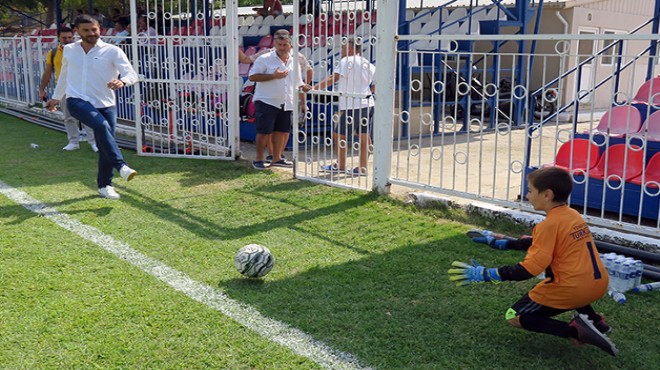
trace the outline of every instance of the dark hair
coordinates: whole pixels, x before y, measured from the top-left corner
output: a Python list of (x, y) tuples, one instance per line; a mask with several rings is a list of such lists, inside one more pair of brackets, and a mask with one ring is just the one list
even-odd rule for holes
[(119, 24), (123, 27), (125, 28), (130, 24), (130, 20), (129, 19), (125, 17), (122, 17), (118, 19), (117, 22)]
[(527, 177), (527, 179), (530, 184), (540, 192), (550, 189), (554, 194), (553, 202), (558, 203), (566, 203), (572, 191), (573, 183), (571, 175), (564, 169), (557, 167), (544, 167), (531, 172)]
[(74, 28), (78, 28), (80, 24), (87, 23), (94, 23), (98, 25), (99, 24), (98, 20), (93, 17), (89, 15), (84, 14), (79, 16), (75, 18), (74, 23)]
[(61, 33), (73, 33), (73, 30), (71, 28), (63, 26), (57, 29), (57, 36), (59, 37)]

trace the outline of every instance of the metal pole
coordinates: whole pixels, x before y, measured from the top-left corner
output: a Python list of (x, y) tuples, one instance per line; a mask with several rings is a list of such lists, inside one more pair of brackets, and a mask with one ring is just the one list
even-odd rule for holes
[(375, 105), (374, 126), (374, 169), (373, 190), (383, 194), (388, 193), (391, 185), (389, 181), (391, 171), (392, 139), (394, 110), (394, 100), (396, 65), (396, 27), (391, 26), (397, 23), (397, 13), (399, 0), (378, 0), (377, 5), (378, 12), (376, 53), (379, 57), (376, 61), (376, 85), (375, 92), (377, 97)]
[(226, 63), (227, 69), (228, 82), (229, 82), (227, 99), (228, 127), (228, 144), (231, 148), (231, 156), (236, 159), (240, 154), (239, 126), (240, 126), (239, 102), (240, 86), (242, 86), (242, 77), (239, 76), (238, 67), (238, 27), (238, 0), (227, 0), (226, 5), (226, 31), (227, 59)]
[[(139, 59), (137, 28), (137, 0), (130, 0), (131, 36), (131, 45), (132, 61), (133, 67), (142, 80), (142, 75), (139, 69)], [(134, 121), (136, 144), (136, 148), (137, 153), (141, 153), (143, 143), (142, 142), (142, 135), (140, 135), (142, 122), (141, 100), (140, 81), (133, 85), (133, 99), (135, 123)]]

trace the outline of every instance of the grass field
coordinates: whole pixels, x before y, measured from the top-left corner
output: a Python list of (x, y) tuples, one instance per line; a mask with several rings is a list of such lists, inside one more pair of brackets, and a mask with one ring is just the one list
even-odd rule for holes
[[(369, 193), (359, 193), (298, 181), (287, 174), (253, 171), (245, 161), (234, 162), (138, 157), (133, 152), (123, 151), (128, 163), (141, 173), (129, 184), (117, 178), (115, 185), (122, 198), (118, 202), (98, 198), (95, 185), (97, 156), (85, 145), (77, 152), (62, 152), (65, 135), (0, 114), (0, 181), (55, 209), (66, 220), (88, 226), (149, 258), (181, 273), (246, 309), (260, 312), (251, 329), (171, 285), (107, 250), (104, 239), (84, 238), (75, 226), (70, 231), (53, 222), (51, 210), (38, 214), (0, 193), (0, 368), (15, 369), (311, 369), (329, 366), (313, 355), (301, 354), (291, 345), (253, 328), (277, 322), (295, 328), (328, 347), (330, 353), (355, 356), (360, 362), (344, 365), (389, 369), (646, 369), (660, 368), (660, 293), (629, 295), (627, 304), (620, 306), (607, 297), (596, 303), (596, 309), (605, 314), (614, 330), (611, 337), (621, 351), (615, 359), (594, 347), (576, 348), (568, 341), (515, 329), (504, 323), (504, 312), (537, 281), (458, 287), (449, 283), (446, 272), (451, 261), (475, 258), (488, 267), (519, 262), (525, 254), (514, 251), (500, 252), (471, 242), (463, 233), (474, 226), (521, 234), (528, 230), (445, 209), (417, 209), (399, 201)], [(233, 254), (242, 246), (252, 243), (268, 246), (276, 257), (275, 269), (262, 280), (242, 279), (233, 266)], [(32, 149), (29, 143), (39, 143), (40, 149)]]

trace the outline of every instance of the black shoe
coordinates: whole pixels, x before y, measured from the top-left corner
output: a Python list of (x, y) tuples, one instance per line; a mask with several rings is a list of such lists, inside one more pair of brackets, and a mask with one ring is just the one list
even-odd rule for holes
[(264, 161), (253, 161), (252, 164), (253, 168), (259, 170), (264, 170), (268, 168), (265, 164)]
[(581, 343), (587, 343), (598, 347), (612, 356), (616, 356), (619, 351), (607, 336), (599, 331), (588, 318), (588, 315), (577, 314), (569, 324), (570, 326), (575, 328), (578, 336), (577, 341)]
[(283, 159), (281, 160), (276, 162), (272, 162), (271, 165), (273, 167), (293, 168), (293, 164), (292, 162), (285, 159)]
[[(272, 159), (273, 159), (272, 155), (268, 155), (265, 159), (265, 162), (269, 164), (272, 163)], [(283, 154), (282, 153), (281, 158), (282, 160), (286, 160), (286, 156)]]

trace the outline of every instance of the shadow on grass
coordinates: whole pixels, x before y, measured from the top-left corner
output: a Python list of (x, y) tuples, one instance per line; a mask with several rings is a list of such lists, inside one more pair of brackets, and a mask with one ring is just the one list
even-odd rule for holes
[[(7, 225), (15, 225), (23, 223), (25, 221), (34, 217), (40, 217), (39, 213), (31, 212), (25, 212), (25, 208), (20, 205), (11, 205), (9, 206), (2, 207), (0, 214), (7, 214), (7, 217), (12, 219), (11, 221), (4, 223)], [(92, 207), (94, 208), (74, 209), (68, 209), (66, 213), (69, 215), (78, 214), (94, 214), (99, 217), (107, 216), (114, 209), (111, 207)], [(87, 196), (54, 203), (47, 204), (48, 207), (58, 208), (60, 206), (69, 205), (88, 200), (98, 198), (95, 196)]]
[[(300, 193), (306, 189), (312, 189), (319, 186), (308, 182), (294, 181), (270, 186), (262, 186), (245, 190), (238, 190), (241, 198), (246, 199), (262, 198), (269, 204), (280, 202), (283, 205), (287, 205), (288, 212), (284, 212), (278, 217), (270, 217), (260, 222), (238, 227), (228, 226), (209, 221), (209, 219), (181, 209), (164, 202), (157, 201), (138, 191), (128, 188), (122, 190), (122, 201), (151, 214), (158, 218), (176, 224), (181, 228), (194, 233), (201, 237), (209, 239), (219, 239), (226, 241), (241, 239), (253, 235), (262, 233), (266, 230), (282, 228), (297, 230), (297, 225), (303, 222), (335, 214), (342, 214), (351, 209), (357, 209), (377, 199), (378, 195), (371, 193), (357, 193), (349, 200), (337, 202), (333, 198), (321, 200), (315, 205), (319, 207), (311, 209), (300, 205), (307, 202), (297, 202), (295, 198), (290, 197), (291, 193)], [(345, 247), (360, 253), (366, 253), (366, 251), (346, 244)], [(335, 239), (330, 239), (324, 234), (317, 233), (317, 237), (336, 243)]]
[(274, 281), (237, 278), (219, 283), (220, 287), (231, 296), (255, 307), (265, 315), (287, 323), (342, 351), (353, 353), (368, 365), (376, 368), (405, 369), (488, 368), (497, 369), (520, 368), (576, 369), (583, 368), (614, 369), (614, 360), (594, 347), (576, 348), (567, 340), (511, 328), (504, 320), (504, 312), (538, 280), (520, 283), (484, 284), (458, 288), (449, 282), (446, 271), (453, 259), (462, 259), (471, 253), (482, 259), (493, 252), (481, 249), (465, 251), (465, 236), (457, 235), (442, 240), (404, 247), (385, 253), (373, 253), (360, 259), (329, 267), (315, 268), (286, 279)]

